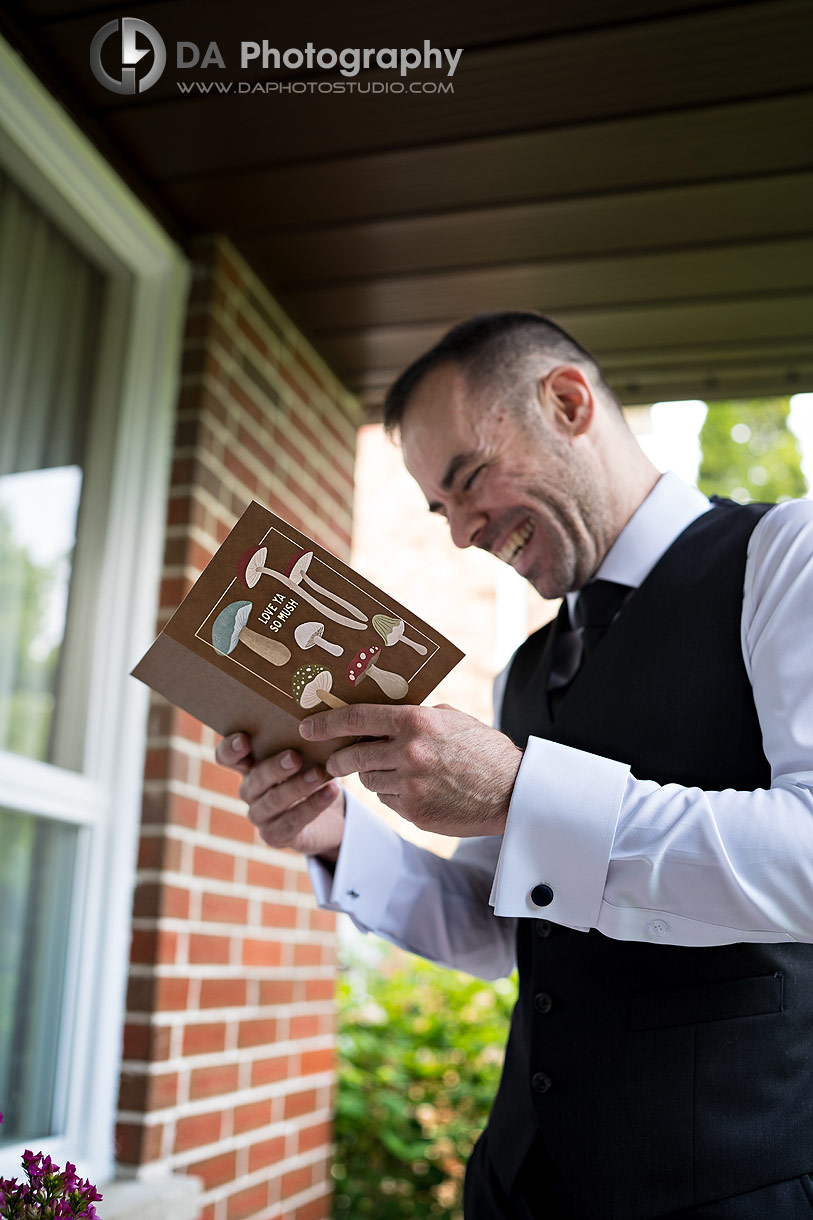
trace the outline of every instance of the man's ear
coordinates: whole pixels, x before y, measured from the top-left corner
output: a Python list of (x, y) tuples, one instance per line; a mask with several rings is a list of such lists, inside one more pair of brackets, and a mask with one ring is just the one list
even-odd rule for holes
[(595, 411), (595, 402), (591, 385), (582, 370), (572, 365), (557, 365), (538, 380), (537, 391), (541, 408), (546, 409), (554, 425), (571, 437), (576, 437), (586, 432), (591, 426)]

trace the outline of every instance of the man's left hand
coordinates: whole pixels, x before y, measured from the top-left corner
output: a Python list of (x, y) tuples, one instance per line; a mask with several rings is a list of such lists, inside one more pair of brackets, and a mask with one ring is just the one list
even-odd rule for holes
[(511, 794), (523, 754), (504, 734), (449, 706), (426, 707), (355, 704), (311, 716), (300, 724), (301, 736), (314, 741), (351, 736), (374, 738), (344, 747), (332, 755), (325, 766), (330, 775), (337, 777), (358, 773), (364, 786), (377, 794), (380, 800), (419, 828), (451, 836), (501, 835), (504, 831)]

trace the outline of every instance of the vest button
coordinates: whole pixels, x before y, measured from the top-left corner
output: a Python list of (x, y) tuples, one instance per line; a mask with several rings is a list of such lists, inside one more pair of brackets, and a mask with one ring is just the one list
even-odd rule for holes
[(545, 883), (540, 883), (533, 887), (530, 894), (531, 901), (538, 907), (544, 907), (549, 905), (553, 900), (554, 896), (554, 892), (551, 886)]
[(543, 1072), (536, 1072), (532, 1077), (531, 1083), (533, 1088), (537, 1093), (542, 1094), (546, 1093), (551, 1088), (552, 1082), (550, 1076)]
[(548, 993), (540, 992), (535, 995), (533, 1001), (535, 1010), (542, 1014), (549, 1013), (553, 1006), (552, 998)]
[(539, 919), (541, 920), (535, 920), (535, 931), (537, 936), (541, 938), (548, 938), (551, 934), (553, 925), (550, 921)]

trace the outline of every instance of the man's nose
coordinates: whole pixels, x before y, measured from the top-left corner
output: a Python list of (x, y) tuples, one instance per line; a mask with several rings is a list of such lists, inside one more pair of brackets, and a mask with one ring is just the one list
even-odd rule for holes
[(485, 514), (460, 511), (449, 511), (449, 525), (452, 541), (456, 547), (464, 549), (477, 543), (477, 538), (487, 521)]

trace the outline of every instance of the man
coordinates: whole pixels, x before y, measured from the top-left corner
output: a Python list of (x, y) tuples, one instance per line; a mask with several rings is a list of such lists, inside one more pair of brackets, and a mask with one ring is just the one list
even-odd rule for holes
[[(400, 434), (404, 459), (434, 511), (446, 516), (456, 546), (480, 546), (514, 567), (545, 597), (566, 596), (558, 619), (520, 647), (497, 694), (499, 732), (449, 707), (354, 706), (315, 715), (301, 724), (303, 738), (372, 737), (337, 751), (326, 765), (304, 771), (294, 750), (254, 765), (243, 736), (220, 743), (219, 761), (242, 769), (250, 817), (268, 843), (307, 852), (319, 901), (417, 953), (492, 978), (519, 964), (520, 986), (500, 1089), (466, 1175), (466, 1220), (685, 1220), (792, 1220), (813, 1214), (813, 667), (809, 620), (813, 599), (813, 504), (805, 500), (772, 507), (710, 502), (671, 475), (661, 477), (638, 447), (595, 361), (578, 343), (538, 314), (509, 312), (478, 317), (457, 327), (398, 379), (387, 400), (386, 420)], [(463, 838), (448, 862), (404, 842), (338, 789), (334, 779), (353, 772), (388, 805), (419, 826)]]

